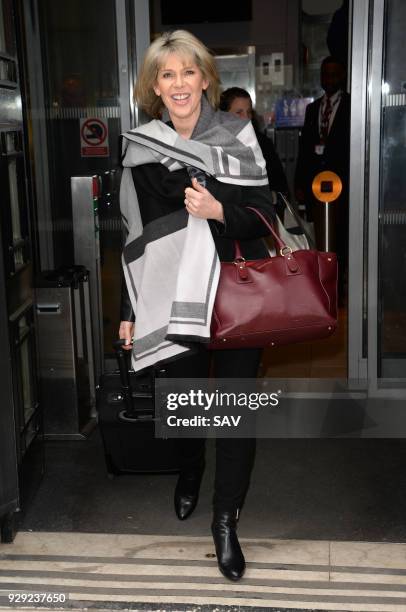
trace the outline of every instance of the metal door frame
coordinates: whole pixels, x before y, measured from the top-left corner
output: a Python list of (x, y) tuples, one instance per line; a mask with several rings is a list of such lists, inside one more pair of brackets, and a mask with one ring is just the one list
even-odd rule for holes
[(25, 35), (27, 52), (27, 78), (29, 82), (30, 100), (31, 106), (29, 116), (32, 129), (32, 141), (34, 169), (33, 167), (34, 182), (36, 194), (40, 263), (42, 269), (54, 269), (54, 255), (53, 240), (50, 230), (52, 226), (51, 193), (50, 188), (48, 150), (48, 143), (46, 125), (47, 114), (45, 106), (45, 99), (39, 19), (38, 6), (37, 2), (32, 1), (28, 3), (22, 3), (23, 17), (25, 28)]
[(365, 200), (365, 169), (366, 153), (365, 149), (368, 93), (367, 79), (368, 59), (368, 28), (369, 0), (357, 0), (353, 2), (352, 25), (352, 40), (356, 40), (357, 44), (352, 44), (351, 59), (351, 129), (350, 152), (349, 213), (349, 260), (350, 264), (348, 268), (348, 378), (353, 381), (366, 380), (367, 376), (367, 357), (363, 349), (364, 341), (363, 336), (364, 306), (364, 261), (365, 257), (364, 230)]
[[(369, 138), (368, 199), (369, 203), (368, 220), (368, 354), (368, 382), (370, 394), (379, 395), (378, 382), (378, 274), (379, 260), (378, 256), (379, 248), (378, 238), (379, 230), (380, 173), (381, 123), (382, 90), (383, 52), (383, 36), (385, 0), (374, 0), (372, 15), (372, 33), (370, 70), (368, 86), (369, 92)], [(386, 389), (382, 394), (387, 395), (397, 396), (396, 389)]]
[(132, 0), (125, 2), (121, 0), (115, 0), (116, 14), (116, 29), (117, 49), (121, 118), (121, 131), (125, 132), (139, 125), (140, 120), (139, 111), (133, 100), (134, 85), (139, 67), (143, 59), (146, 50), (150, 43), (150, 31), (149, 0)]

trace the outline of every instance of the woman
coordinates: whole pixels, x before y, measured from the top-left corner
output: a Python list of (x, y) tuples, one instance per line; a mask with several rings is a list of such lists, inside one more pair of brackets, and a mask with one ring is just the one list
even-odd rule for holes
[(220, 110), (227, 111), (233, 113), (242, 119), (247, 119), (252, 120), (256, 136), (265, 160), (270, 189), (276, 192), (281, 192), (287, 195), (289, 190), (284, 170), (278, 155), (271, 140), (258, 129), (256, 122), (251, 98), (249, 94), (246, 90), (239, 87), (232, 87), (222, 92), (220, 100)]
[[(234, 255), (234, 240), (238, 238), (246, 259), (266, 256), (267, 251), (261, 239), (268, 231), (248, 206), (254, 206), (269, 216), (274, 214), (267, 182), (265, 164), (250, 123), (216, 110), (219, 98), (219, 79), (213, 58), (204, 45), (190, 33), (179, 30), (162, 36), (153, 42), (147, 52), (136, 85), (135, 94), (138, 104), (154, 118), (151, 122), (124, 135), (125, 150), (120, 198), (123, 221), (128, 233), (123, 253), (123, 266), (126, 283), (124, 290), (119, 337), (125, 339), (128, 350), (133, 337), (132, 360), (134, 371), (164, 363), (167, 378), (207, 378), (211, 371), (215, 377), (256, 377), (262, 351), (256, 349), (209, 351), (206, 347), (210, 337), (210, 320), (219, 274), (219, 260), (233, 261)], [(238, 517), (248, 486), (255, 453), (255, 439), (217, 439), (212, 531), (220, 570), (228, 579), (237, 580), (244, 574), (245, 562), (236, 531)], [(196, 507), (204, 468), (205, 439), (180, 440), (181, 467), (174, 498), (176, 514), (181, 521), (188, 518)]]

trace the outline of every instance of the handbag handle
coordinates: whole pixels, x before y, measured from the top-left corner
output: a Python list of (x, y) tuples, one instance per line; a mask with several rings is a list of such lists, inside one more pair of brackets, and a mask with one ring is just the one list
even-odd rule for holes
[(260, 211), (255, 208), (251, 207), (247, 207), (247, 209), (253, 211), (262, 221), (269, 230), (273, 237), (279, 249), (280, 255), (284, 256), (287, 253), (292, 253), (292, 249), (283, 242), (274, 229), (271, 223), (267, 219)]
[[(300, 269), (294, 257), (291, 247), (285, 244), (280, 238), (272, 225), (262, 213), (253, 207), (247, 207), (248, 210), (252, 210), (261, 220), (268, 229), (274, 238), (277, 245), (278, 245), (280, 254), (284, 258), (286, 254), (285, 262), (289, 271), (289, 274), (293, 273), (294, 274), (300, 273)], [(239, 242), (235, 240), (235, 258), (234, 262), (238, 266), (240, 278), (247, 281), (247, 273), (245, 269), (245, 259), (242, 255)]]
[[(272, 225), (260, 211), (255, 208), (251, 207), (245, 207), (249, 210), (253, 211), (262, 221), (269, 230), (278, 246), (281, 257), (288, 253), (292, 255), (292, 249), (287, 245), (283, 242), (277, 233), (274, 229)], [(235, 260), (244, 260), (238, 239), (234, 241), (235, 247)]]

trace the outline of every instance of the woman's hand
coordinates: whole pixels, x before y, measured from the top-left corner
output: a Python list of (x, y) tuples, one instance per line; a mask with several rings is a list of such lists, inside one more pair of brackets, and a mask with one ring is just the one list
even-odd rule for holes
[(119, 329), (119, 338), (125, 340), (125, 344), (122, 349), (128, 350), (132, 350), (132, 339), (134, 335), (135, 331), (135, 326), (134, 322), (126, 321), (121, 321)]
[(185, 190), (185, 206), (188, 213), (198, 218), (207, 219), (212, 219), (224, 223), (223, 205), (213, 197), (211, 193), (206, 188), (199, 184), (196, 178), (192, 178), (192, 187), (187, 187)]

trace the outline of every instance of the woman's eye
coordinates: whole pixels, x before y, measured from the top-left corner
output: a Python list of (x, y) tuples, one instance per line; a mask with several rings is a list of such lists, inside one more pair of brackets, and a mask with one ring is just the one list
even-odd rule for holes
[(162, 74), (162, 78), (169, 78), (171, 75), (171, 73), (167, 72), (163, 73)]
[(195, 74), (195, 71), (191, 69), (189, 70), (187, 70), (186, 73), (187, 75), (191, 75)]

